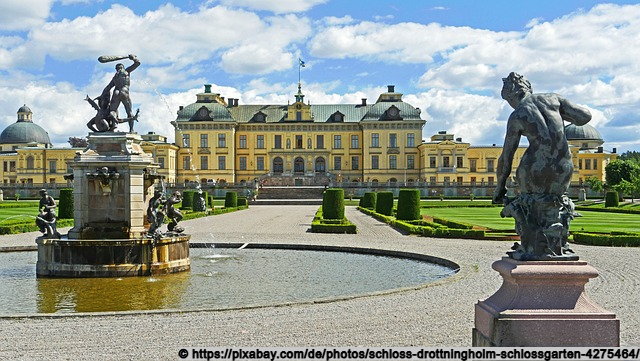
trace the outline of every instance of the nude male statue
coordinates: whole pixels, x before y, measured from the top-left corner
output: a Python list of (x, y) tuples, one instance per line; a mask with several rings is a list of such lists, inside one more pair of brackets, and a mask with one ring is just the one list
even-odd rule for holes
[[(564, 120), (580, 126), (590, 121), (591, 115), (588, 109), (577, 105), (555, 93), (533, 94), (529, 81), (521, 75), (511, 72), (507, 78), (503, 78), (502, 96), (514, 109), (508, 120), (503, 150), (497, 165), (497, 184), (493, 198), (494, 203), (506, 202), (501, 216), (513, 216), (516, 220), (516, 229), (521, 236), (522, 246), (517, 247), (514, 258), (523, 260), (560, 256), (569, 251), (566, 244), (569, 222), (576, 214), (572, 202), (565, 194), (569, 188), (573, 171), (573, 167), (571, 155), (564, 131)], [(507, 188), (506, 183), (510, 175), (514, 156), (523, 135), (528, 139), (529, 145), (522, 158), (516, 172), (516, 179), (522, 194), (514, 199), (506, 199)]]
[(102, 93), (107, 92), (112, 88), (114, 88), (109, 107), (110, 112), (115, 112), (116, 118), (118, 109), (121, 103), (124, 105), (128, 118), (133, 120), (134, 116), (132, 109), (132, 104), (129, 93), (130, 81), (130, 73), (137, 69), (141, 63), (135, 55), (131, 54), (128, 58), (134, 63), (125, 69), (124, 65), (121, 63), (116, 64), (116, 72), (109, 84), (105, 88)]

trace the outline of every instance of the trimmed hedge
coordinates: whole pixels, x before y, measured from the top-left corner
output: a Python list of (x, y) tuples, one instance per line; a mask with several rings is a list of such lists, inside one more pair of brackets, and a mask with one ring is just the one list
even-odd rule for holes
[(339, 219), (324, 219), (323, 214), (323, 210), (321, 206), (316, 213), (312, 222), (311, 227), (311, 232), (316, 233), (340, 233), (355, 234), (357, 233), (357, 229), (356, 225), (352, 223), (345, 218)]
[(396, 218), (399, 220), (409, 220), (409, 221), (421, 219), (420, 208), (420, 191), (417, 189), (400, 189), (399, 193)]
[(74, 203), (73, 188), (61, 188), (60, 192), (58, 204), (58, 215), (57, 215), (59, 219), (74, 219)]
[(603, 212), (615, 213), (634, 214), (640, 214), (640, 209), (628, 208), (598, 208), (586, 206), (577, 206), (576, 205), (575, 210), (580, 211)]
[(238, 200), (237, 192), (231, 191), (227, 191), (225, 195), (225, 199), (224, 206), (226, 208), (237, 207), (238, 203), (237, 198)]
[(184, 190), (182, 193), (182, 201), (180, 209), (193, 209), (194, 199), (194, 195), (195, 191), (191, 190)]
[(331, 188), (324, 191), (322, 206), (323, 219), (344, 219), (344, 189), (340, 188)]
[(202, 193), (198, 192), (194, 192), (193, 197), (193, 210), (196, 212), (205, 212), (206, 210), (207, 204), (206, 200), (208, 199), (208, 194), (206, 191), (202, 191)]
[(373, 192), (365, 192), (363, 198), (361, 198), (361, 206), (365, 208), (374, 209), (375, 209), (376, 205), (377, 197), (377, 193)]
[(619, 200), (618, 193), (615, 191), (607, 191), (605, 195), (605, 207), (618, 207), (619, 205)]
[(375, 209), (376, 213), (379, 213), (383, 215), (390, 216), (392, 215), (394, 197), (393, 192), (378, 192), (377, 197)]
[(434, 222), (438, 223), (450, 228), (461, 229), (472, 229), (473, 225), (461, 222), (453, 221), (454, 220), (449, 220), (437, 217), (433, 217)]
[(609, 234), (599, 234), (580, 232), (573, 232), (573, 241), (577, 243), (599, 246), (629, 247), (636, 247), (640, 246), (640, 234), (619, 235)]
[(238, 207), (241, 207), (248, 206), (248, 202), (246, 197), (238, 197), (237, 200)]

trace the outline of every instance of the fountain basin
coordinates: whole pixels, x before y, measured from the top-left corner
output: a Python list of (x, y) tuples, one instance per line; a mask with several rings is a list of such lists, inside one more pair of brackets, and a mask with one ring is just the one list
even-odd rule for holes
[(158, 275), (190, 270), (189, 245), (190, 235), (180, 234), (181, 235), (165, 236), (157, 240), (145, 238), (135, 239), (93, 239), (89, 240), (61, 239), (37, 238), (38, 258), (36, 265), (36, 277), (124, 277)]

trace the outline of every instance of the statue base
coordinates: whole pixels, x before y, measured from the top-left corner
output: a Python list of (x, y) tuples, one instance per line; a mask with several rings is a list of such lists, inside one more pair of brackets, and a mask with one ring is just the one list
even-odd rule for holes
[(166, 235), (158, 239), (98, 239), (86, 240), (37, 238), (38, 252), (36, 267), (37, 277), (121, 277), (157, 275), (181, 272), (190, 270), (189, 246), (190, 235), (178, 234), (176, 235)]
[(584, 286), (590, 279), (598, 276), (598, 271), (584, 261), (518, 261), (505, 257), (493, 263), (492, 268), (501, 274), (503, 281), (501, 288), (493, 295), (475, 305), (475, 324), (472, 343), (473, 347), (487, 347), (491, 346), (506, 347), (619, 347), (620, 326), (615, 314), (604, 309), (589, 299), (584, 291)]

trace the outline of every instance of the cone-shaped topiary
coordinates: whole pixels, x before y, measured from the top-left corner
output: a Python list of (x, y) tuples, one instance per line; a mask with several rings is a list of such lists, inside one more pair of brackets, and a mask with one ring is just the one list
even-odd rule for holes
[(394, 197), (393, 192), (380, 192), (377, 194), (376, 207), (376, 212), (384, 215), (391, 216), (392, 214)]
[(366, 192), (363, 197), (361, 206), (365, 208), (371, 209), (375, 209), (376, 205), (377, 194), (374, 192)]
[(331, 188), (326, 190), (325, 190), (323, 198), (322, 209), (324, 219), (344, 219), (344, 190), (341, 188)]
[(420, 210), (420, 191), (417, 189), (401, 189), (399, 193), (396, 218), (399, 220), (417, 220), (421, 219)]
[(74, 218), (74, 203), (73, 188), (60, 188), (60, 193), (58, 205), (58, 218), (63, 219), (70, 219)]
[(238, 206), (237, 197), (238, 199), (237, 192), (227, 191), (225, 195), (225, 201), (224, 206), (225, 208), (236, 207)]

